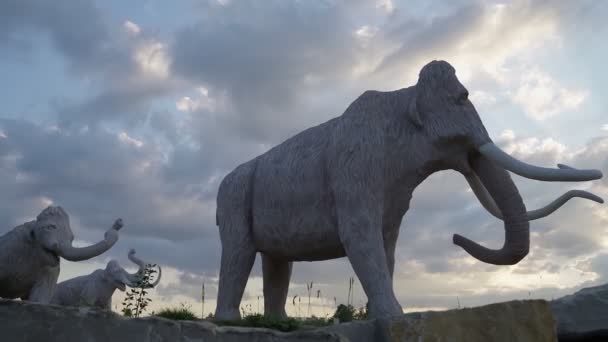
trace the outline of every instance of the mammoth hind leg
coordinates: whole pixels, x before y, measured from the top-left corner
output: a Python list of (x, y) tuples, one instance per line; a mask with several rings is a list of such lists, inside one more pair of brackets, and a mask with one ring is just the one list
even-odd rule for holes
[(292, 268), (292, 262), (270, 257), (262, 254), (263, 281), (264, 303), (264, 312), (265, 316), (270, 316), (281, 319), (287, 318), (285, 307), (286, 300), (288, 292), (289, 284)]
[(222, 249), (218, 295), (218, 299), (215, 317), (222, 320), (234, 320), (240, 318), (239, 306), (247, 283), (248, 278), (255, 260), (256, 253), (256, 249), (250, 234), (249, 226), (245, 219), (240, 220), (236, 217), (231, 219), (225, 224), (220, 224), (220, 232), (222, 245)]

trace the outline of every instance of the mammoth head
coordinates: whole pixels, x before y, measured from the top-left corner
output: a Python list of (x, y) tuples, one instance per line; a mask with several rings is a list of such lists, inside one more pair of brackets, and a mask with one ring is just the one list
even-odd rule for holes
[(156, 286), (160, 281), (162, 269), (158, 266), (158, 274), (154, 282), (141, 286), (145, 275), (146, 265), (143, 261), (135, 256), (135, 250), (131, 249), (128, 255), (129, 259), (138, 266), (138, 270), (134, 273), (130, 273), (120, 266), (117, 261), (113, 260), (109, 261), (105, 269), (107, 279), (111, 282), (113, 286), (117, 288), (121, 291), (126, 291), (126, 286), (133, 287), (151, 288)]
[(415, 88), (415, 94), (410, 100), (407, 111), (407, 115), (414, 125), (426, 131), (433, 137), (439, 140), (451, 140), (466, 139), (468, 143), (477, 144), (488, 141), (489, 137), (473, 105), (469, 99), (469, 91), (459, 82), (454, 68), (448, 63), (444, 61), (433, 61), (424, 66), (419, 73), (419, 79)]
[(549, 215), (572, 197), (581, 197), (602, 203), (602, 199), (592, 194), (582, 191), (571, 191), (544, 208), (528, 212), (518, 191), (507, 170), (524, 177), (544, 181), (587, 181), (602, 178), (602, 173), (598, 170), (579, 170), (559, 164), (557, 169), (540, 167), (524, 163), (507, 154), (493, 143), (468, 96), (468, 91), (459, 81), (453, 67), (445, 61), (434, 61), (421, 68), (419, 79), (411, 94), (407, 108), (407, 117), (433, 146), (428, 167), (432, 170), (451, 168), (463, 173), (483, 205), (493, 214), (504, 221), (505, 231), (505, 242), (501, 249), (489, 249), (455, 233), (452, 241), (479, 260), (493, 264), (515, 264), (528, 254), (529, 248), (529, 221)]
[(37, 217), (30, 232), (31, 238), (39, 244), (47, 255), (57, 263), (59, 262), (59, 256), (71, 261), (78, 261), (92, 258), (101, 254), (113, 246), (118, 237), (117, 232), (122, 226), (122, 221), (117, 220), (114, 225), (106, 234), (105, 239), (98, 243), (90, 246), (78, 248), (71, 246), (74, 238), (71, 228), (68, 214), (60, 206), (49, 206), (40, 213)]

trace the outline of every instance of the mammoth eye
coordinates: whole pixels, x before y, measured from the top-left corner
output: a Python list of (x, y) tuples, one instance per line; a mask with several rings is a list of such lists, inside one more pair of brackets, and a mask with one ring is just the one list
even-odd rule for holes
[(463, 104), (467, 102), (469, 94), (467, 90), (463, 91), (458, 98), (458, 103)]
[(45, 226), (45, 229), (49, 230), (53, 230), (57, 228), (56, 226), (51, 224), (52, 225), (49, 225)]

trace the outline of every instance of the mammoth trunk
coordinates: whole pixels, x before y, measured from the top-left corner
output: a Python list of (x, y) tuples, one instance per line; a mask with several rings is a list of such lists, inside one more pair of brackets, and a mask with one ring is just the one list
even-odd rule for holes
[(161, 277), (162, 271), (161, 267), (159, 265), (155, 282), (151, 283), (144, 284), (144, 280), (146, 279), (146, 263), (142, 260), (135, 256), (135, 250), (130, 250), (128, 257), (132, 262), (138, 266), (138, 270), (134, 273), (129, 273), (125, 271), (125, 282), (128, 286), (133, 287), (152, 288), (156, 286), (159, 282)]
[(464, 249), (469, 254), (479, 260), (488, 263), (498, 265), (512, 265), (517, 263), (527, 255), (529, 250), (529, 223), (526, 214), (526, 208), (516, 187), (507, 171), (495, 165), (484, 156), (477, 154), (471, 158), (470, 163), (473, 169), (494, 200), (501, 212), (504, 219), (505, 235), (504, 247), (497, 250), (488, 249), (456, 233), (453, 238), (453, 242)]
[(99, 255), (103, 253), (112, 247), (114, 243), (104, 240), (93, 245), (85, 247), (74, 247), (67, 244), (58, 246), (56, 249), (57, 254), (67, 260), (72, 261), (78, 261), (90, 259)]

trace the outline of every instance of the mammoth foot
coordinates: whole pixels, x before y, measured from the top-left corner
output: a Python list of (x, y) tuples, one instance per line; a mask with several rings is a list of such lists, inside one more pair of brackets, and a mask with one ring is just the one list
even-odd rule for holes
[(370, 300), (369, 306), (369, 310), (368, 314), (370, 318), (387, 318), (399, 316), (403, 315), (403, 310), (399, 303), (395, 301), (391, 303), (375, 303)]
[(238, 309), (224, 309), (218, 308), (216, 311), (215, 315), (215, 319), (218, 320), (232, 321), (233, 320), (239, 320), (242, 318)]

